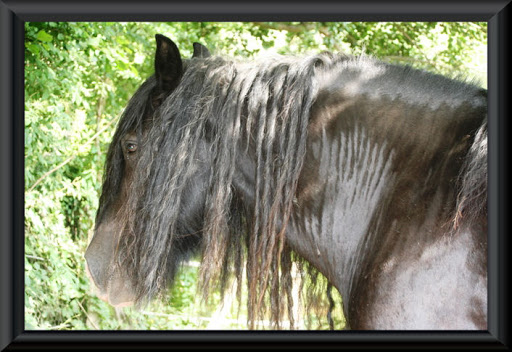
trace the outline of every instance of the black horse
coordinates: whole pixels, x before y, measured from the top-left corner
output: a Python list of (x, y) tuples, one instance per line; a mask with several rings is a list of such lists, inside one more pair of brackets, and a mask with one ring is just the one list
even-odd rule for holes
[(158, 34), (154, 75), (141, 86), (127, 106), (109, 148), (95, 234), (85, 255), (90, 274), (104, 299), (114, 305), (146, 302), (170, 285), (180, 264), (196, 252), (202, 256), (200, 275), (205, 295), (212, 289), (223, 289), (232, 276), (247, 280), (250, 329), (263, 314), (269, 314), (277, 329), (285, 316), (293, 322), (292, 271), (319, 272), (342, 294), (344, 311), (351, 329), (487, 329), (487, 92), (472, 85), (414, 69), (387, 64), (365, 57), (351, 57), (326, 53), (302, 58), (280, 57), (257, 62), (239, 62), (212, 56), (204, 46), (194, 43), (194, 58), (183, 61), (174, 42)]

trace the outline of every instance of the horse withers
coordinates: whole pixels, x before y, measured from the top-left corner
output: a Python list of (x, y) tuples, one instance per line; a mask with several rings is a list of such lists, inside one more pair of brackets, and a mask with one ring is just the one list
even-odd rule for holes
[(294, 328), (293, 304), (295, 300), (293, 272), (321, 274), (340, 292), (349, 329), (487, 329), (487, 92), (476, 86), (407, 67), (396, 66), (365, 57), (352, 57), (327, 53), (303, 57), (276, 57), (250, 63), (212, 56), (204, 46), (194, 43), (194, 57), (185, 61), (173, 41), (158, 34), (154, 75), (144, 82), (127, 105), (110, 145), (94, 235), (85, 255), (90, 274), (102, 298), (114, 305), (143, 304), (170, 286), (180, 265), (194, 254), (201, 255), (200, 279), (205, 296), (211, 289), (224, 289), (232, 276), (247, 283), (248, 326), (253, 329), (258, 319), (268, 315), (277, 329), (286, 317)]

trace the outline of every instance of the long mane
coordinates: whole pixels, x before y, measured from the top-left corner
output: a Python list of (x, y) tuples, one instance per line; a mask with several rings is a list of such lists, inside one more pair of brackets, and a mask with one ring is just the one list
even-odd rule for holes
[[(202, 226), (202, 261), (200, 271), (201, 286), (205, 297), (214, 288), (222, 291), (233, 273), (237, 280), (239, 298), (245, 270), (248, 289), (248, 320), (252, 329), (256, 320), (269, 311), (276, 328), (285, 313), (293, 325), (292, 266), (295, 256), (287, 246), (284, 239), (286, 227), (294, 202), (295, 191), (305, 152), (310, 109), (315, 99), (318, 87), (315, 74), (318, 68), (343, 59), (328, 54), (299, 58), (269, 59), (258, 64), (244, 64), (215, 57), (204, 60), (191, 60), (179, 86), (161, 105), (146, 135), (126, 211), (136, 216), (126, 216), (126, 228), (120, 242), (119, 261), (126, 265), (136, 288), (139, 300), (150, 299), (164, 287), (172, 273), (173, 256), (179, 255), (181, 249), (176, 247), (177, 240), (188, 235), (180, 219), (190, 182), (201, 168), (209, 167), (205, 206), (195, 218)], [(255, 162), (255, 186), (249, 192), (254, 194), (254, 211), (247, 210), (232, 186), (237, 159), (251, 156)], [(209, 140), (208, 154), (212, 162), (199, 166), (195, 160), (201, 140)]]

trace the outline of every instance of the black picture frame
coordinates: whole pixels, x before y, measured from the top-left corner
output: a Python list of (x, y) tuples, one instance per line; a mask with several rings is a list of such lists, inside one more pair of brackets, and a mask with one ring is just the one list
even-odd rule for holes
[[(506, 138), (508, 129), (509, 106), (507, 96), (509, 85), (509, 37), (510, 1), (483, 0), (479, 1), (373, 1), (369, 0), (288, 2), (281, 0), (265, 1), (167, 1), (147, 0), (141, 1), (85, 0), (0, 0), (0, 166), (0, 326), (0, 350), (31, 349), (63, 350), (108, 348), (127, 350), (138, 350), (188, 348), (220, 348), (225, 349), (258, 348), (319, 349), (326, 348), (397, 349), (433, 348), (466, 349), (508, 349), (510, 341), (508, 335), (508, 258), (507, 187), (508, 171)], [(488, 50), (489, 138), (489, 269), (488, 330), (473, 332), (392, 332), (388, 331), (296, 332), (172, 332), (88, 331), (76, 332), (25, 331), (24, 326), (24, 119), (24, 70), (24, 21), (157, 21), (163, 21), (434, 21), (487, 21), (489, 34)]]

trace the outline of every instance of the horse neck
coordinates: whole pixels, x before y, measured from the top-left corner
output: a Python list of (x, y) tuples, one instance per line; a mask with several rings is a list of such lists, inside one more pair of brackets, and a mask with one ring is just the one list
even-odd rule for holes
[(293, 248), (318, 269), (340, 290), (344, 299), (349, 296), (353, 279), (363, 258), (363, 254), (371, 244), (367, 239), (367, 233), (372, 219), (393, 180), (392, 164), (389, 151), (381, 146), (373, 145), (369, 142), (366, 130), (355, 126), (353, 132), (330, 135), (323, 131), (319, 136), (311, 136), (308, 150), (306, 154), (304, 167), (297, 190), (297, 206), (292, 218), (291, 227), (287, 237)]
[(450, 220), (455, 210), (457, 190), (455, 183), (470, 142), (466, 136), (481, 123), (481, 112), (475, 113), (469, 103), (455, 107), (443, 105), (433, 108), (386, 98), (350, 97), (330, 92), (319, 97), (312, 111), (306, 156), (297, 191), (297, 204), (287, 237), (293, 248), (322, 272), (340, 291), (347, 307), (359, 281), (367, 278), (377, 266), (385, 264), (392, 256), (419, 255), (423, 246), (432, 244), (450, 232), (452, 224)]

